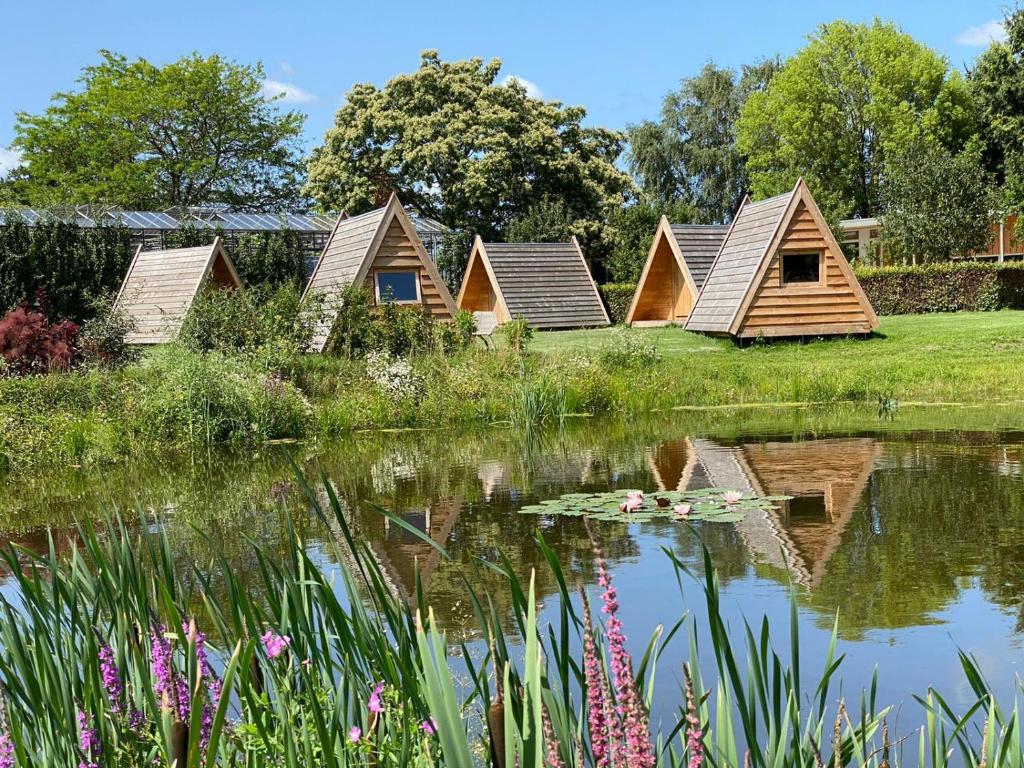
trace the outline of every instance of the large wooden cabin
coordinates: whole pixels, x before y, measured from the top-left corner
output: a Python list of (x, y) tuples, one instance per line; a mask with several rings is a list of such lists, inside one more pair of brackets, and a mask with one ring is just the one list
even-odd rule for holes
[(373, 295), (378, 304), (386, 302), (419, 306), (434, 319), (451, 321), (456, 311), (451, 295), (422, 243), (412, 222), (394, 193), (385, 207), (353, 217), (339, 217), (307, 286), (303, 296), (321, 296), (326, 303), (324, 318), (316, 329), (310, 346), (312, 351), (323, 352), (329, 345), (340, 308), (340, 294), (351, 284), (364, 285)]
[(744, 200), (730, 227), (686, 325), (686, 329), (741, 339), (866, 334), (879, 327), (877, 317), (802, 178), (791, 192), (757, 202)]

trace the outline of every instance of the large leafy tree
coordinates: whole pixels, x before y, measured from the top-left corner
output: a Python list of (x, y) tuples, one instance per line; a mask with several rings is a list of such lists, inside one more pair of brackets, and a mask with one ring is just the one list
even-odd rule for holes
[(1024, 211), (1024, 9), (1019, 8), (1007, 13), (1004, 24), (1007, 35), (1005, 42), (996, 41), (980, 56), (970, 72), (969, 79), (978, 109), (982, 138), (984, 143), (983, 156), (987, 169), (994, 173), (998, 182), (1004, 183), (1005, 203), (1009, 209), (1019, 212)]
[(767, 59), (756, 64), (744, 66), (740, 73), (708, 62), (697, 76), (684, 79), (679, 89), (664, 96), (660, 120), (643, 122), (629, 128), (629, 164), (646, 196), (661, 203), (682, 200), (692, 204), (697, 221), (708, 223), (729, 221), (747, 190), (748, 182), (743, 159), (736, 145), (735, 125), (743, 105), (751, 94), (764, 89), (780, 65), (777, 59)]
[(510, 222), (525, 215), (544, 200), (560, 200), (567, 214), (596, 241), (609, 240), (603, 224), (607, 212), (621, 204), (631, 188), (630, 177), (615, 166), (624, 145), (621, 133), (582, 125), (585, 109), (530, 97), (518, 82), (498, 83), (501, 62), (477, 59), (443, 62), (435, 51), (425, 51), (418, 71), (393, 78), (383, 88), (358, 83), (349, 93), (321, 147), (314, 150), (309, 166), (307, 191), (322, 206), (357, 213), (381, 205), (393, 190), (408, 204), (451, 227), (476, 232), (485, 238), (500, 238)]
[(885, 218), (882, 234), (884, 244), (889, 254), (916, 263), (942, 261), (965, 256), (986, 246), (990, 236), (992, 194), (990, 178), (982, 166), (979, 148), (976, 141), (955, 155), (933, 140), (918, 139), (902, 151), (887, 156), (881, 194), (881, 208)]
[(143, 209), (221, 203), (249, 210), (271, 210), (294, 204), (300, 191), (302, 164), (299, 142), (305, 116), (293, 111), (283, 112), (264, 99), (262, 66), (238, 65), (215, 55), (206, 58), (193, 54), (162, 67), (102, 50), (102, 62), (84, 69), (77, 90), (56, 94), (42, 115), (18, 114), (14, 146), (23, 153), (24, 165), (18, 188), (24, 202), (37, 205), (96, 203)]
[(922, 136), (933, 138), (951, 150), (958, 150), (974, 130), (974, 111), (967, 84), (939, 54), (888, 23), (877, 20), (869, 25), (838, 21), (822, 25), (805, 46), (788, 61), (763, 92), (753, 93), (744, 105), (737, 126), (739, 151), (745, 155), (755, 197), (778, 194), (790, 189), (800, 175), (805, 177), (829, 219), (877, 214), (885, 155), (901, 151)]

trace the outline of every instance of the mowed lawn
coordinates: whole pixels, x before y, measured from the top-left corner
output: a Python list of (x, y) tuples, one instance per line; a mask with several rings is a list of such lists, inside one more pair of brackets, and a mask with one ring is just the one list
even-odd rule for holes
[[(972, 401), (1003, 401), (1024, 399), (1024, 311), (1003, 310), (998, 312), (937, 314), (883, 317), (877, 335), (868, 339), (838, 338), (807, 342), (789, 341), (755, 344), (742, 348), (728, 339), (713, 338), (671, 327), (631, 330), (652, 341), (671, 369), (688, 378), (695, 375), (708, 381), (703, 401), (719, 401), (718, 397), (709, 397), (717, 387), (744, 402), (855, 399), (859, 400), (890, 395), (904, 399)], [(541, 353), (597, 353), (612, 342), (613, 329), (537, 333), (532, 348)]]

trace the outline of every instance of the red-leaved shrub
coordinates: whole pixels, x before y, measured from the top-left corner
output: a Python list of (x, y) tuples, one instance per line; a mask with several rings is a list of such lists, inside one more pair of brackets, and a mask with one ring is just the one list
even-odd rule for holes
[(11, 375), (23, 375), (69, 370), (79, 359), (78, 337), (79, 328), (75, 323), (65, 320), (59, 320), (50, 324), (44, 314), (21, 305), (6, 314), (0, 321), (0, 355), (5, 363), (0, 368), (0, 373)]

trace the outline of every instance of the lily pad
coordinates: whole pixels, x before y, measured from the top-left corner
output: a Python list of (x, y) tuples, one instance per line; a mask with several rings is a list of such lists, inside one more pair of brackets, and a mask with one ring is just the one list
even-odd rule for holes
[[(586, 515), (593, 520), (615, 522), (647, 522), (659, 519), (732, 523), (741, 521), (751, 512), (775, 508), (775, 502), (791, 498), (786, 496), (761, 496), (718, 488), (688, 491), (661, 491), (646, 493), (634, 489), (600, 493), (569, 493), (555, 499), (548, 499), (521, 508), (519, 512), (523, 514), (561, 515), (576, 517)], [(687, 505), (690, 509), (685, 515), (675, 512), (678, 505)], [(630, 498), (634, 502), (626, 508), (622, 507)]]

